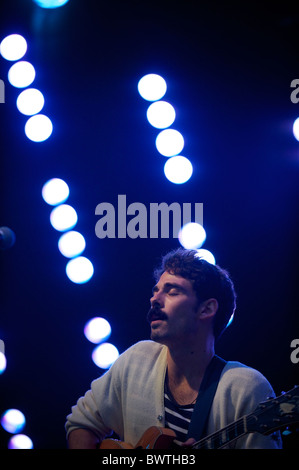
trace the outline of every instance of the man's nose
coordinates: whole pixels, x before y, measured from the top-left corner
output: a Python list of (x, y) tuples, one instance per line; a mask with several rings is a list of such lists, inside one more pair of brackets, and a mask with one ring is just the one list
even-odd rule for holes
[(152, 307), (156, 306), (160, 306), (161, 308), (162, 303), (162, 299), (161, 294), (160, 294), (156, 292), (152, 295), (152, 296), (150, 300), (150, 303)]

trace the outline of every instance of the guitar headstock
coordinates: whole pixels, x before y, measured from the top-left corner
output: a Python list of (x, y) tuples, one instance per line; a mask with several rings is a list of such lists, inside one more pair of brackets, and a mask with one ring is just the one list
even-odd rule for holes
[(254, 412), (247, 416), (247, 428), (249, 432), (258, 432), (262, 434), (270, 434), (276, 430), (281, 429), (294, 424), (299, 423), (299, 386), (296, 386), (292, 389), (275, 398), (270, 399), (264, 402), (260, 403)]

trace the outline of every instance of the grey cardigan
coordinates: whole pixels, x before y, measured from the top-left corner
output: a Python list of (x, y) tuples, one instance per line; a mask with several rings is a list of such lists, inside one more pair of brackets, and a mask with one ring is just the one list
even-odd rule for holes
[[(66, 426), (67, 437), (75, 428), (85, 428), (91, 430), (101, 439), (105, 438), (113, 431), (118, 434), (120, 439), (134, 446), (149, 426), (164, 426), (164, 384), (166, 368), (167, 347), (151, 341), (141, 341), (131, 347), (118, 358), (109, 370), (100, 377), (92, 382), (90, 390), (86, 392), (85, 396), (80, 398), (67, 417)], [(265, 377), (259, 372), (238, 362), (230, 362), (226, 364), (222, 372), (213, 402), (208, 422), (208, 434), (215, 432), (243, 416), (252, 412), (259, 403), (274, 395), (273, 389)], [(251, 433), (230, 444), (232, 448), (264, 448), (268, 449), (281, 448), (281, 441), (268, 436), (263, 436), (257, 433)]]

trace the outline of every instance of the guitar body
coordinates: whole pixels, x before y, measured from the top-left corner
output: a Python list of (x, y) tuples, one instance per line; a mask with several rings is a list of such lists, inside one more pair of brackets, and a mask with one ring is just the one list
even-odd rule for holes
[(115, 439), (107, 439), (103, 440), (100, 446), (100, 449), (168, 449), (171, 445), (176, 436), (172, 430), (165, 428), (161, 428), (156, 426), (152, 426), (146, 430), (138, 442), (135, 447), (129, 444), (119, 440)]

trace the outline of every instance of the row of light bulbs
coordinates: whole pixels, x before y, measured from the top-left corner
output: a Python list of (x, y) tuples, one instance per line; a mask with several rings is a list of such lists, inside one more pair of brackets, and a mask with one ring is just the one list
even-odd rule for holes
[(142, 77), (139, 81), (137, 87), (140, 95), (145, 101), (152, 102), (149, 106), (146, 113), (147, 120), (152, 126), (160, 130), (156, 138), (155, 144), (158, 151), (162, 156), (167, 158), (164, 167), (164, 174), (169, 181), (175, 184), (182, 184), (187, 182), (191, 177), (193, 173), (193, 167), (191, 162), (187, 157), (180, 155), (185, 143), (183, 136), (177, 129), (170, 128), (176, 119), (176, 112), (174, 107), (168, 102), (161, 99), (165, 96), (167, 89), (167, 83), (163, 77), (153, 72)]
[(28, 88), (34, 81), (36, 77), (36, 72), (34, 66), (29, 62), (23, 59), (27, 51), (27, 42), (24, 37), (19, 34), (11, 34), (4, 38), (0, 44), (0, 53), (4, 59), (10, 62), (16, 62), (9, 68), (8, 75), (8, 80), (11, 85), (18, 89), (25, 89), (18, 96), (16, 103), (17, 108), (24, 116), (30, 116), (25, 123), (24, 131), (27, 138), (34, 142), (41, 142), (47, 140), (51, 135), (53, 131), (53, 125), (51, 119), (47, 116), (41, 113), (45, 103), (44, 97), (41, 91), (36, 88)]

